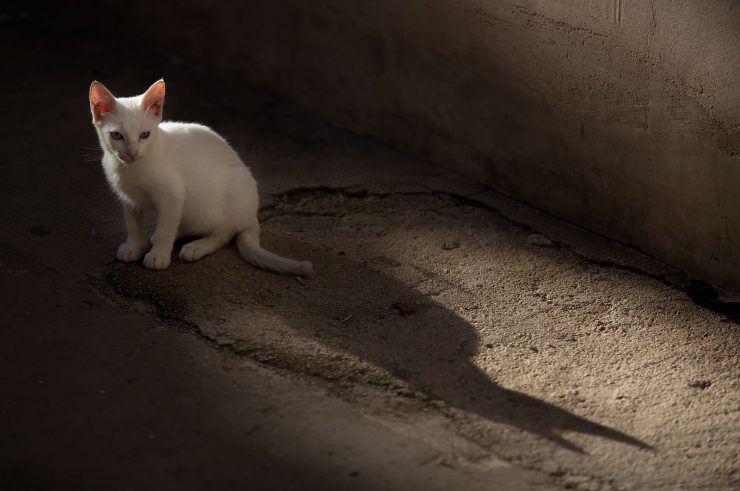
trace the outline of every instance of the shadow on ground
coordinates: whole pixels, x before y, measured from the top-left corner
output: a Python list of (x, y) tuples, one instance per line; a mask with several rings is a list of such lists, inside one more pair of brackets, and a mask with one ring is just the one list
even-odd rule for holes
[[(148, 301), (158, 307), (160, 315), (197, 324), (202, 333), (239, 354), (255, 355), (262, 361), (301, 371), (313, 363), (315, 375), (326, 376), (314, 366), (325, 363), (335, 379), (358, 379), (368, 367), (354, 359), (358, 358), (381, 368), (432, 398), (495, 422), (510, 425), (580, 453), (582, 449), (561, 436), (564, 431), (585, 433), (646, 449), (651, 447), (638, 439), (617, 430), (595, 423), (537, 398), (500, 386), (470, 360), (479, 351), (479, 337), (474, 326), (434, 299), (436, 291), (422, 293), (414, 286), (430, 280), (444, 288), (445, 277), (427, 268), (429, 257), (402, 264), (393, 253), (378, 251), (378, 247), (401, 247), (407, 255), (425, 254), (416, 225), (430, 223), (427, 211), (459, 214), (456, 204), (435, 196), (398, 196), (402, 201), (361, 196), (348, 199), (339, 192), (310, 190), (285, 197), (286, 205), (266, 214), (266, 219), (299, 218), (296, 227), (310, 229), (303, 242), (276, 241), (284, 254), (313, 260), (318, 274), (304, 282), (255, 270), (241, 263), (232, 248), (194, 265), (175, 263), (171, 270), (162, 273), (146, 271), (139, 265), (111, 264), (105, 279), (119, 293)], [(522, 243), (504, 239), (510, 247), (522, 247)], [(477, 217), (482, 227), (492, 214)], [(409, 218), (392, 220), (406, 213)], [(351, 356), (337, 358), (336, 352)], [(491, 326), (504, 331), (508, 326)]]

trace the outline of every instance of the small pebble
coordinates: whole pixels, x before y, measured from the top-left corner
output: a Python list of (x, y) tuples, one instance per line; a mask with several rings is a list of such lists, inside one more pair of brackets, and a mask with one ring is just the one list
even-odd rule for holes
[(695, 380), (688, 383), (689, 387), (701, 389), (703, 390), (709, 388), (712, 384), (712, 382), (708, 380)]

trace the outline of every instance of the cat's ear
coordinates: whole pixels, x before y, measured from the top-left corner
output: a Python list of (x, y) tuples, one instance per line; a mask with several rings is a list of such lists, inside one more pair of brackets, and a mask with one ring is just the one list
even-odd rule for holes
[(165, 83), (163, 79), (160, 79), (151, 86), (145, 93), (142, 98), (142, 105), (146, 113), (161, 118), (164, 104), (165, 92)]
[(107, 114), (113, 111), (115, 107), (116, 100), (112, 93), (102, 84), (94, 80), (90, 86), (89, 97), (90, 108), (95, 122), (99, 121)]

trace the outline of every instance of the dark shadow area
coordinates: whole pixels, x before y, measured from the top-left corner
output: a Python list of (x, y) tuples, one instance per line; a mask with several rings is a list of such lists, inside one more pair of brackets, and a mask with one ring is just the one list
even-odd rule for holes
[(690, 280), (688, 284), (686, 291), (689, 296), (696, 304), (720, 314), (724, 315), (735, 323), (740, 325), (740, 302), (731, 302), (723, 301), (715, 288), (707, 282), (700, 280)]
[[(267, 490), (304, 489), (406, 489), (397, 469), (410, 466), (396, 434), (358, 421), (308, 389), (244, 366), (242, 359), (221, 352), (214, 360), (215, 350), (201, 340), (160, 328), (155, 317), (112, 305), (90, 290), (87, 280), (62, 274), (7, 243), (12, 240), (4, 229), (0, 233), (0, 389), (0, 489), (17, 491), (158, 490), (250, 489)], [(423, 482), (425, 469), (413, 470), (412, 482)], [(323, 436), (347, 425), (352, 428), (329, 439)], [(387, 478), (396, 485), (384, 485)]]
[[(355, 246), (366, 239), (362, 232), (334, 242), (339, 249), (331, 252), (311, 245), (308, 241), (288, 243), (284, 237), (278, 240), (286, 255), (311, 258), (317, 270), (317, 277), (305, 280), (305, 287), (296, 286), (295, 280), (260, 271), (247, 271), (248, 277), (233, 271), (242, 261), (232, 251), (222, 251), (196, 265), (176, 263), (170, 272), (159, 273), (147, 271), (139, 265), (112, 264), (105, 279), (118, 293), (153, 303), (161, 316), (196, 323), (220, 314), (216, 306), (225, 306), (227, 298), (238, 305), (232, 313), (237, 322), (245, 323), (225, 330), (226, 335), (237, 340), (232, 350), (238, 353), (240, 342), (248, 346), (247, 353), (266, 349), (278, 351), (278, 360), (292, 357), (294, 337), (311, 340), (337, 352), (349, 353), (384, 369), (435, 398), (457, 408), (537, 435), (576, 452), (583, 450), (561, 436), (562, 432), (587, 433), (645, 449), (652, 447), (634, 437), (583, 418), (547, 402), (500, 386), (469, 360), (479, 350), (479, 339), (474, 327), (458, 315), (408, 284), (385, 273), (388, 267), (414, 269), (416, 265), (395, 263), (373, 244), (366, 243), (358, 253)], [(382, 223), (386, 215), (398, 213), (398, 205), (365, 204), (362, 193), (343, 197), (341, 191), (323, 189), (299, 191), (281, 198), (287, 206), (282, 213), (299, 215), (303, 227), (313, 231), (314, 236), (334, 234), (340, 217), (319, 203), (325, 199), (339, 199), (347, 206), (343, 211), (351, 223), (362, 222), (352, 214), (375, 216), (378, 223)], [(283, 319), (290, 327), (289, 331), (260, 332), (260, 326), (250, 324), (250, 316), (260, 317), (261, 313)], [(279, 218), (281, 213), (268, 213), (263, 218), (263, 228), (269, 232), (273, 218)], [(352, 314), (348, 322), (336, 322), (338, 312)], [(437, 273), (426, 271), (424, 275), (430, 280), (444, 281)], [(318, 210), (305, 207), (308, 201), (318, 202)], [(279, 360), (278, 366), (302, 370)], [(395, 237), (395, 231), (385, 227), (384, 232)], [(410, 201), (421, 210), (426, 205)], [(497, 330), (506, 330), (506, 326), (492, 326)]]

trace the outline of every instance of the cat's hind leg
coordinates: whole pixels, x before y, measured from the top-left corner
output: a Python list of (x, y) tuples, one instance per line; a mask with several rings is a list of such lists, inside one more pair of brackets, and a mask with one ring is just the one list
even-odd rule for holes
[(187, 262), (191, 262), (199, 260), (205, 256), (214, 252), (227, 244), (231, 238), (225, 235), (214, 234), (197, 239), (182, 246), (179, 255), (180, 259)]

